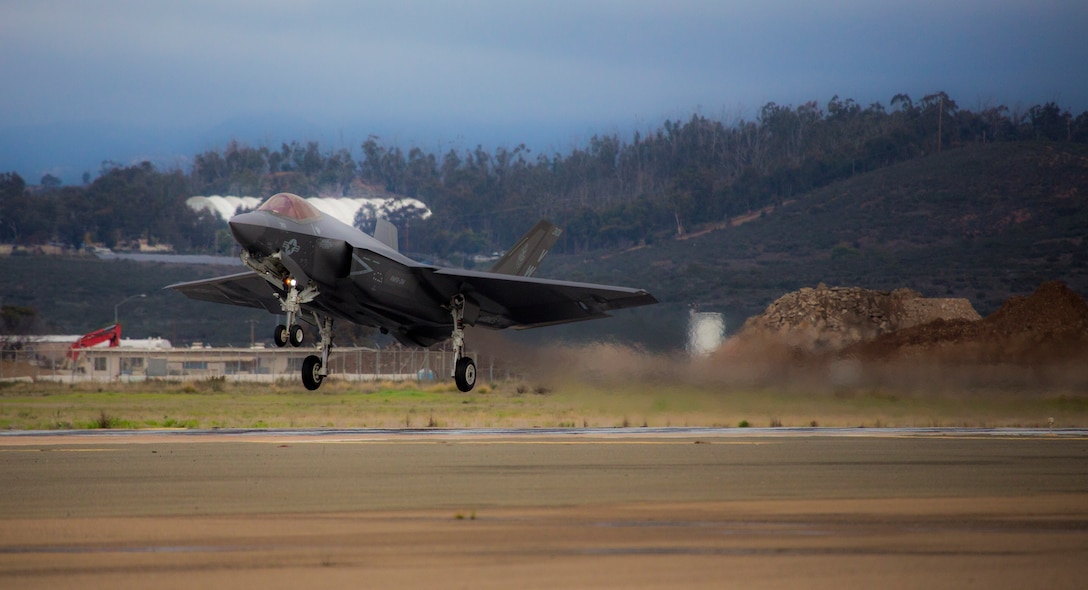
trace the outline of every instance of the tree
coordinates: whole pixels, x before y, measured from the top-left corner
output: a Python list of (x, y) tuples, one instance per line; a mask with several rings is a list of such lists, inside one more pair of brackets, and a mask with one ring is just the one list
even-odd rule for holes
[(26, 335), (31, 333), (35, 325), (37, 317), (37, 310), (33, 308), (29, 307), (10, 305), (3, 305), (0, 309), (0, 321), (2, 323), (4, 334), (11, 335)]
[(26, 188), (26, 184), (23, 178), (17, 172), (9, 172), (0, 174), (0, 204), (10, 198), (19, 197), (24, 195)]
[(49, 173), (47, 173), (41, 178), (40, 183), (42, 187), (49, 189), (53, 189), (59, 187), (62, 183), (61, 179)]
[(924, 97), (921, 103), (921, 109), (936, 128), (936, 148), (938, 153), (942, 152), (944, 132), (944, 124), (946, 117), (949, 119), (956, 114), (958, 107), (954, 101), (949, 98), (945, 92), (941, 91)]
[(1063, 141), (1071, 138), (1071, 125), (1073, 118), (1067, 110), (1063, 112), (1059, 106), (1051, 101), (1041, 106), (1037, 105), (1031, 108), (1028, 114), (1035, 137), (1048, 139), (1054, 141)]

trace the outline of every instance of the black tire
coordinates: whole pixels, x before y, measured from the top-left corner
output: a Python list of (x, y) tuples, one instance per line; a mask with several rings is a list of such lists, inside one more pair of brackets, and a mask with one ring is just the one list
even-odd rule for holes
[(473, 389), (477, 378), (476, 370), (476, 366), (473, 360), (467, 357), (462, 357), (457, 362), (455, 373), (455, 381), (458, 388), (461, 392), (468, 392)]
[(304, 332), (301, 325), (295, 324), (290, 327), (289, 332), (289, 336), (290, 342), (293, 347), (299, 347), (303, 343), (304, 337)]
[(304, 385), (307, 389), (313, 391), (319, 388), (324, 378), (319, 372), (322, 367), (321, 359), (313, 354), (305, 358), (303, 362), (301, 374)]
[(276, 327), (274, 333), (274, 341), (277, 347), (285, 347), (288, 341), (287, 327), (281, 324)]

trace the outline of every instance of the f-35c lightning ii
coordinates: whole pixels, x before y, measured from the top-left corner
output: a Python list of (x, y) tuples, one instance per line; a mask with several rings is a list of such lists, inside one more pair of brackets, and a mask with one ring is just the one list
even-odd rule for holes
[(168, 286), (193, 299), (258, 308), (286, 316), (286, 323), (276, 327), (273, 339), (278, 346), (301, 346), (305, 335), (299, 320), (315, 325), (320, 335), (320, 355), (309, 355), (302, 364), (302, 380), (307, 389), (316, 390), (327, 375), (334, 318), (377, 328), (405, 344), (427, 347), (452, 339), (454, 378), (460, 391), (469, 392), (476, 383), (476, 365), (465, 353), (465, 326), (523, 329), (607, 317), (608, 311), (658, 303), (645, 290), (535, 278), (531, 276), (563, 231), (542, 220), (486, 272), (439, 267), (414, 261), (398, 251), (395, 225), (379, 218), (374, 237), (328, 216), (297, 195), (282, 193), (270, 197), (257, 210), (236, 215), (228, 221), (233, 237), (241, 247), (241, 257), (249, 272)]

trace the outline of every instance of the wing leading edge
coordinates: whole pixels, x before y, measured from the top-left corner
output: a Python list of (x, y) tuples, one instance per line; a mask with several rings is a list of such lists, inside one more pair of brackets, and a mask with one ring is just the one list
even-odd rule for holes
[(173, 284), (164, 288), (177, 290), (191, 299), (263, 309), (275, 314), (281, 313), (281, 305), (273, 287), (263, 278), (254, 272), (247, 272), (215, 278)]

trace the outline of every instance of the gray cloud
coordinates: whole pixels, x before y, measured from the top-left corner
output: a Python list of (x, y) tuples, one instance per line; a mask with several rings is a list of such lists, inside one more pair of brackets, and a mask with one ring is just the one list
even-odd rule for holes
[(227, 0), (166, 3), (114, 0), (100, 2), (11, 0), (0, 6), (0, 77), (6, 81), (0, 97), (0, 129), (96, 122), (178, 139), (183, 130), (211, 130), (240, 117), (295, 118), (327, 130), (348, 129), (353, 136), (374, 132), (425, 141), (537, 142), (564, 145), (590, 133), (655, 125), (666, 117), (685, 117), (697, 109), (709, 116), (741, 112), (750, 116), (765, 102), (827, 101), (834, 94), (866, 104), (903, 92), (918, 96), (943, 89), (968, 108), (977, 102), (1029, 105), (1053, 99), (1078, 112), (1088, 107), (1088, 80), (1082, 75), (1088, 52), (1082, 30), (1088, 22), (1088, 4), (1049, 0), (873, 1), (855, 0), (746, 2), (613, 0), (551, 0), (547, 2), (378, 0), (367, 2), (331, 0), (304, 3)]

